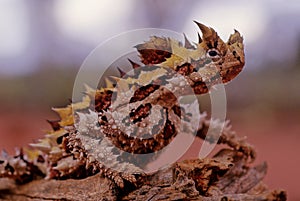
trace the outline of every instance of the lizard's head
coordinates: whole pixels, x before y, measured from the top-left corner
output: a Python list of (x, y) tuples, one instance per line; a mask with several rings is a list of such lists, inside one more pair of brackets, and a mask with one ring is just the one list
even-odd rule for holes
[(224, 83), (228, 82), (238, 75), (241, 71), (244, 66), (245, 62), (243, 38), (238, 31), (235, 30), (234, 34), (231, 35), (226, 43), (219, 37), (215, 30), (202, 24), (195, 21), (202, 33), (202, 37), (203, 38), (199, 37), (199, 42), (198, 47), (203, 48), (206, 52), (205, 56), (207, 59), (211, 59), (213, 65), (217, 67), (223, 82)]

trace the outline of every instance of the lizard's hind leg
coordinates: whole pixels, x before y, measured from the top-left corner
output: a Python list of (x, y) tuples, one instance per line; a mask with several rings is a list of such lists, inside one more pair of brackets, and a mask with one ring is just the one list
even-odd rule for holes
[[(237, 136), (235, 132), (232, 130), (228, 120), (224, 122), (221, 121), (217, 119), (211, 119), (205, 118), (205, 120), (201, 121), (200, 124), (199, 129), (196, 136), (211, 143), (223, 144), (227, 145), (235, 150), (239, 151), (247, 157), (249, 157), (252, 162), (256, 157), (256, 153), (253, 147), (245, 141), (245, 137), (241, 138)], [(213, 131), (208, 134), (208, 132), (209, 128)], [(213, 132), (216, 131), (218, 132)]]

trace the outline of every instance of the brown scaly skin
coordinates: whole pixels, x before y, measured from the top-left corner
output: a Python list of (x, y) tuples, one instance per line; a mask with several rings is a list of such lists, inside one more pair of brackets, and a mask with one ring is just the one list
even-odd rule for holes
[[(124, 105), (122, 101), (113, 108), (114, 101), (114, 94), (122, 96), (122, 92), (115, 89), (112, 84), (106, 88), (95, 90), (87, 87), (86, 94), (81, 102), (72, 104), (64, 108), (54, 108), (61, 118), (59, 121), (48, 121), (54, 129), (37, 143), (31, 144), (32, 149), (25, 149), (15, 157), (10, 157), (5, 154), (0, 159), (0, 177), (10, 177), (21, 183), (42, 177), (59, 179), (72, 178), (83, 178), (100, 172), (104, 176), (113, 180), (119, 188), (123, 188), (126, 181), (138, 186), (139, 179), (144, 175), (116, 171), (107, 167), (94, 157), (93, 151), (100, 155), (102, 150), (95, 150), (83, 145), (80, 131), (78, 131), (74, 124), (80, 124), (81, 118), (79, 112), (93, 111), (99, 117), (87, 127), (87, 134), (89, 140), (108, 138), (115, 147), (130, 153), (148, 153), (157, 152), (170, 143), (178, 132), (177, 121), (187, 118), (188, 113), (180, 108), (176, 97), (182, 95), (207, 93), (212, 86), (220, 82), (227, 83), (240, 73), (244, 65), (244, 52), (243, 39), (237, 31), (229, 37), (228, 43), (223, 42), (212, 28), (196, 22), (203, 34), (198, 43), (193, 45), (185, 38), (185, 45), (168, 38), (152, 37), (148, 42), (136, 46), (142, 62), (145, 66), (141, 66), (133, 61), (129, 60), (136, 73), (133, 77), (119, 69), (122, 78), (116, 78), (116, 84), (126, 88), (132, 88), (136, 89), (128, 103), (134, 109), (126, 112), (124, 116), (129, 115), (128, 127), (145, 125), (152, 128), (148, 133), (141, 133), (137, 138), (128, 135), (119, 129), (118, 125), (111, 116), (115, 109), (121, 109), (119, 113), (122, 114)], [(254, 158), (254, 151), (241, 140), (237, 139), (226, 125), (218, 142), (227, 144), (231, 147)], [(193, 91), (188, 91), (186, 86), (180, 85), (173, 80), (174, 76), (169, 70), (175, 71), (184, 77)], [(211, 122), (203, 118), (199, 124), (198, 137), (205, 139), (206, 135), (205, 131)], [(114, 155), (117, 149), (113, 148), (110, 155), (103, 158), (112, 157), (116, 162), (120, 159)], [(125, 164), (133, 170), (136, 163), (142, 164), (133, 159), (131, 164)], [(148, 125), (151, 119), (162, 119), (154, 125)], [(175, 82), (178, 86), (168, 90), (163, 86), (168, 85), (173, 86)], [(150, 116), (154, 113), (158, 116)]]
[[(240, 73), (244, 66), (245, 62), (243, 39), (237, 31), (229, 37), (227, 43), (223, 42), (222, 40), (213, 29), (197, 22), (196, 23), (204, 35), (195, 48), (185, 37), (185, 48), (188, 49), (191, 56), (200, 52), (203, 55), (198, 55), (198, 58), (190, 57), (190, 61), (182, 62), (182, 65), (173, 66), (171, 67), (191, 81), (191, 86), (196, 94), (200, 94), (207, 93), (209, 85), (214, 84), (214, 79), (219, 74), (224, 84), (230, 81)], [(145, 65), (165, 63), (173, 54), (167, 54), (172, 49), (170, 39), (159, 38), (163, 44), (162, 47), (158, 47), (155, 42), (159, 39), (157, 37), (153, 37), (149, 42), (136, 46), (141, 56), (141, 60)], [(157, 48), (161, 51), (160, 54), (157, 54)], [(211, 69), (215, 67), (218, 69)], [(150, 57), (147, 55), (153, 55)]]
[[(193, 90), (193, 93), (198, 94), (206, 93), (212, 85), (218, 83), (219, 76), (224, 84), (233, 79), (242, 69), (244, 65), (243, 39), (237, 31), (230, 37), (227, 43), (224, 43), (213, 29), (197, 23), (203, 34), (203, 38), (196, 48), (191, 47), (190, 43), (186, 42), (186, 46), (191, 48), (189, 54), (194, 55), (199, 52), (206, 52), (201, 55), (197, 55), (198, 59), (191, 59), (188, 54), (180, 66), (171, 66), (176, 71), (185, 76)], [(108, 137), (110, 137), (114, 145), (127, 152), (143, 154), (144, 153), (150, 153), (161, 149), (170, 143), (177, 133), (172, 122), (167, 120), (164, 128), (160, 133), (154, 134), (152, 138), (142, 139), (136, 139), (125, 134), (117, 129), (113, 131), (108, 123), (99, 118), (99, 121)], [(172, 42), (168, 39), (153, 37), (149, 42), (137, 46), (142, 62), (147, 65), (161, 64), (163, 68), (165, 63), (168, 68), (168, 60), (172, 60), (173, 54), (168, 54), (172, 49)], [(185, 94), (187, 90), (181, 89), (178, 93), (175, 88), (171, 93), (167, 92), (162, 92), (162, 86), (148, 84), (141, 90), (137, 89), (130, 102), (141, 101), (144, 107), (148, 104), (153, 105), (157, 103), (157, 98), (164, 100), (163, 95), (169, 103), (172, 94)], [(160, 83), (165, 82), (167, 78), (173, 76), (163, 72), (162, 76), (151, 82), (156, 82)], [(167, 106), (162, 103), (158, 103), (166, 108), (171, 109), (176, 106), (176, 97), (171, 106)], [(131, 75), (123, 78), (132, 88), (133, 82), (126, 80), (133, 79)], [(110, 136), (117, 132), (119, 137)], [(191, 63), (186, 63), (190, 59)], [(142, 114), (137, 114), (137, 116), (142, 116)], [(147, 107), (146, 110), (152, 110)], [(132, 65), (137, 68), (136, 64)]]

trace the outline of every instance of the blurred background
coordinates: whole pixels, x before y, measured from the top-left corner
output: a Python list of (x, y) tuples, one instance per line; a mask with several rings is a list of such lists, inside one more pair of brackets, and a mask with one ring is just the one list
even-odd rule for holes
[[(248, 136), (248, 141), (255, 146), (258, 152), (258, 162), (268, 161), (269, 169), (265, 182), (272, 188), (282, 188), (288, 190), (288, 200), (300, 200), (300, 194), (297, 184), (300, 178), (298, 173), (300, 164), (300, 92), (300, 2), (296, 0), (285, 1), (281, 0), (226, 1), (190, 0), (185, 1), (179, 0), (146, 0), (142, 1), (136, 0), (119, 1), (107, 0), (98, 1), (70, 0), (0, 0), (0, 148), (12, 153), (15, 147), (23, 146), (42, 136), (45, 130), (51, 129), (45, 119), (57, 119), (56, 113), (50, 111), (52, 106), (59, 107), (69, 103), (76, 74), (87, 55), (99, 44), (109, 38), (125, 31), (142, 28), (163, 28), (187, 34), (189, 39), (196, 41), (198, 29), (192, 20), (196, 20), (214, 28), (225, 41), (235, 29), (239, 30), (245, 38), (246, 58), (246, 66), (243, 72), (232, 82), (226, 86), (228, 109), (227, 114), (239, 136)], [(196, 143), (190, 152), (189, 156), (196, 156)]]

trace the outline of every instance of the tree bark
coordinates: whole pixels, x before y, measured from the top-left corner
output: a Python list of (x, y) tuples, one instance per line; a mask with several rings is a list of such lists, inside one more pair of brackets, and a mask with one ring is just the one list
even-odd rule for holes
[(224, 149), (211, 158), (186, 160), (182, 162), (178, 162), (155, 173), (145, 176), (141, 185), (134, 188), (130, 188), (118, 189), (112, 181), (97, 174), (93, 176), (76, 180), (72, 179), (62, 180), (36, 180), (26, 184), (20, 185), (15, 184), (13, 180), (5, 178), (0, 179), (0, 199), (3, 200), (29, 201), (46, 200), (81, 200), (128, 200), (132, 201), (139, 200), (149, 200), (153, 201), (160, 200), (185, 200), (226, 201), (244, 200), (257, 201), (262, 200), (271, 201), (281, 201), (286, 200), (286, 192), (282, 190), (270, 190), (264, 185), (262, 181), (267, 171), (267, 164), (263, 163), (253, 167), (249, 163), (246, 158), (242, 153), (228, 149)]

